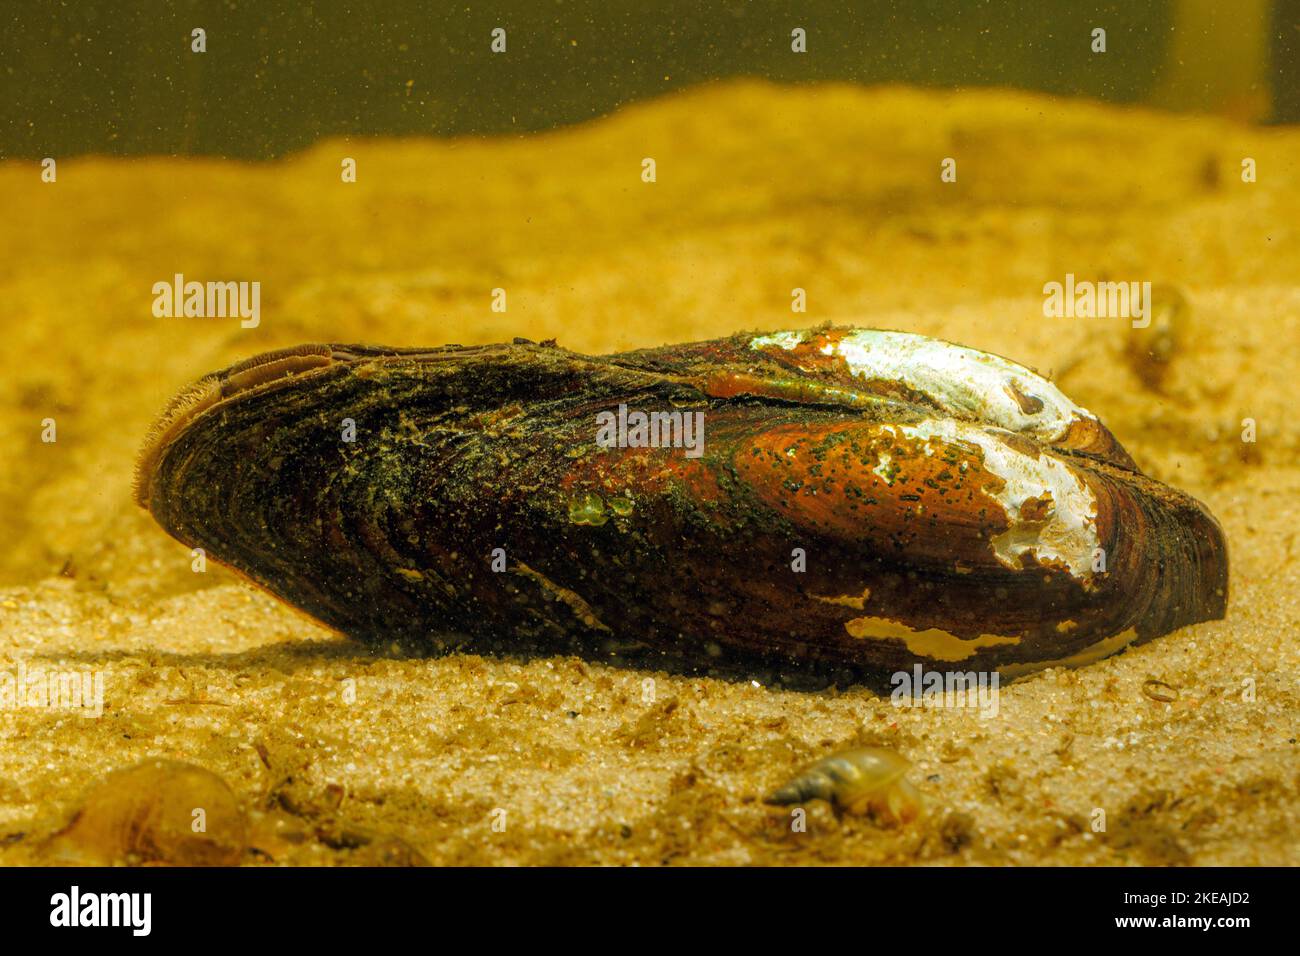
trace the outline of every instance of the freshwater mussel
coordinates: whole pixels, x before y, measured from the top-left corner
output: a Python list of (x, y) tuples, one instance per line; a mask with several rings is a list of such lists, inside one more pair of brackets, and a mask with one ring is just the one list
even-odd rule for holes
[(812, 663), (883, 673), (920, 664), (1014, 677), (1051, 664), (1082, 664), (1191, 623), (1224, 616), (1228, 558), (1221, 527), (1197, 500), (1144, 476), (1108, 429), (1046, 379), (1001, 357), (917, 335), (848, 327), (720, 339), (592, 358), (544, 342), (427, 349), (311, 344), (258, 356), (204, 377), (175, 398), (147, 438), (138, 466), (136, 498), (165, 529), (333, 628), (364, 641), (445, 646), (449, 635), (467, 635), (504, 649), (566, 651), (636, 643), (691, 667), (727, 659)]

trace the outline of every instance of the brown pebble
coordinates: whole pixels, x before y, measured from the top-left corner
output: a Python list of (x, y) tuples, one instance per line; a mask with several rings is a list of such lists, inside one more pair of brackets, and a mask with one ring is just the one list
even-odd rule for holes
[(1177, 700), (1179, 695), (1176, 687), (1155, 679), (1149, 679), (1143, 683), (1142, 692), (1153, 701), (1168, 703)]

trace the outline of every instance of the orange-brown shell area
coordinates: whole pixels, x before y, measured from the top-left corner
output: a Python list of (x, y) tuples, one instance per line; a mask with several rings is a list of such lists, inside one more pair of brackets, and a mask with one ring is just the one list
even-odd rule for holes
[(758, 433), (736, 457), (736, 471), (761, 500), (801, 527), (819, 528), (836, 537), (869, 539), (887, 555), (906, 555), (912, 565), (951, 569), (956, 565), (979, 567), (995, 563), (988, 541), (1009, 527), (1005, 510), (986, 489), (995, 491), (1004, 485), (1003, 480), (985, 469), (979, 449), (957, 443), (939, 443), (939, 451), (927, 454), (926, 441), (907, 437), (890, 424), (849, 421), (818, 427), (792, 423)]
[[(747, 351), (739, 338), (597, 359), (529, 343), (488, 347), (403, 350), (356, 346), (310, 346), (262, 357), (201, 380), (202, 401), (174, 402), (143, 451), (136, 495), (166, 530), (342, 632), (370, 641), (404, 640), (441, 648), (469, 637), (485, 649), (600, 654), (636, 645), (659, 660), (692, 667), (813, 662), (864, 674), (927, 662), (978, 670), (1070, 658), (1116, 635), (1138, 641), (1223, 612), (1228, 564), (1219, 526), (1196, 502), (1131, 470), (997, 430), (997, 439), (1030, 455), (1052, 455), (1094, 493), (1098, 541), (1108, 554), (1107, 572), (1083, 577), (1030, 551), (1010, 567), (990, 547), (1010, 521), (997, 496), (1004, 480), (990, 470), (977, 443), (910, 439), (903, 426), (934, 417), (934, 410), (889, 397), (829, 401), (822, 378), (805, 382)], [(678, 447), (597, 447), (597, 414), (627, 408), (704, 415), (704, 444), (699, 458)], [(749, 383), (729, 393), (709, 390), (708, 381)], [(1019, 508), (1031, 518), (1051, 503), (1027, 500)], [(354, 422), (355, 441), (342, 438), (345, 418)]]
[[(663, 449), (614, 447), (593, 455), (575, 456), (575, 462), (560, 480), (560, 486), (566, 494), (574, 496), (586, 492), (612, 497), (626, 497), (634, 503), (638, 499), (650, 499), (669, 493), (686, 498), (702, 506), (719, 503), (725, 494), (718, 474), (710, 462), (701, 458), (691, 458), (679, 453), (664, 453)], [(590, 439), (586, 436), (575, 436), (574, 448), (579, 449)]]

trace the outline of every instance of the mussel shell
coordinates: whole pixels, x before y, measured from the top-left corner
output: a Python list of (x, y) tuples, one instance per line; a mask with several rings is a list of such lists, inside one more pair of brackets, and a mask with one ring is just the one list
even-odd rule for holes
[[(136, 496), (165, 529), (332, 627), (361, 640), (443, 643), (449, 634), (478, 635), (495, 646), (562, 651), (595, 647), (608, 640), (640, 642), (680, 661), (707, 663), (722, 650), (745, 659), (818, 661), (887, 671), (918, 664), (1016, 675), (1052, 662), (1080, 663), (1190, 623), (1223, 616), (1227, 589), (1227, 549), (1218, 524), (1196, 500), (1143, 476), (1106, 428), (1082, 410), (1052, 419), (1050, 384), (1015, 365), (1014, 407), (989, 411), (922, 382), (863, 378), (844, 367), (740, 335), (715, 342), (596, 358), (535, 344), (413, 350), (315, 344), (260, 356), (200, 380), (173, 402), (145, 444)], [(595, 416), (619, 407), (704, 412), (704, 454), (692, 459), (679, 448), (599, 448)], [(1056, 491), (1025, 499), (1024, 480)], [(796, 547), (806, 554), (806, 572), (791, 569)], [(497, 548), (505, 549), (506, 571), (492, 570)], [(345, 418), (355, 423), (356, 441), (342, 440)], [(1089, 563), (1099, 547), (1106, 570)], [(1029, 477), (1008, 475), (1004, 459)]]

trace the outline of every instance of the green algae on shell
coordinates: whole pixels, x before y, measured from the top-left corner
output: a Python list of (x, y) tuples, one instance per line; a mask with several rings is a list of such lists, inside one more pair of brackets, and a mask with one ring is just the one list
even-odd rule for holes
[[(720, 647), (741, 660), (812, 661), (887, 672), (920, 663), (1015, 676), (1052, 663), (1080, 664), (1194, 622), (1223, 616), (1227, 583), (1227, 549), (1218, 524), (1196, 500), (1144, 476), (1101, 421), (1032, 371), (1000, 357), (911, 334), (861, 329), (827, 329), (725, 339), (593, 358), (533, 343), (417, 349), (312, 344), (256, 357), (201, 379), (173, 401), (147, 439), (137, 474), (136, 497), (167, 531), (342, 632), (370, 642), (407, 641), (441, 647), (447, 634), (474, 634), (500, 647), (568, 651), (605, 641), (637, 642), (678, 660), (710, 667)], [(702, 415), (699, 456), (664, 442), (597, 447), (597, 416), (623, 406), (657, 414), (671, 435), (672, 415)]]

